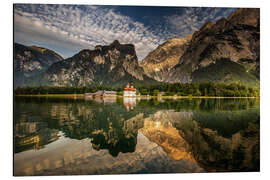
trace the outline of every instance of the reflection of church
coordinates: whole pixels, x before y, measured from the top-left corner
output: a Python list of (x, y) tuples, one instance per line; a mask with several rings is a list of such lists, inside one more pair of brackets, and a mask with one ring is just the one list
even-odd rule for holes
[(123, 100), (124, 105), (127, 111), (133, 110), (136, 105), (136, 98), (128, 97), (124, 97)]
[(123, 95), (125, 97), (136, 97), (136, 89), (134, 88), (134, 84), (132, 83), (128, 83), (126, 86), (126, 88), (124, 88)]

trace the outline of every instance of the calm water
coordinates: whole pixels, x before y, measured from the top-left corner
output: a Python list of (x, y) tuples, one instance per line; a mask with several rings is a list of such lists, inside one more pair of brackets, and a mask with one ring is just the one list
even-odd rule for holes
[(254, 171), (259, 171), (260, 158), (259, 153), (259, 130), (260, 116), (258, 99), (183, 99), (177, 100), (151, 99), (147, 100), (131, 99), (97, 99), (93, 100), (65, 98), (44, 98), (16, 97), (14, 104), (14, 175), (48, 175), (83, 174), (115, 174), (138, 173), (168, 173), (201, 172)]

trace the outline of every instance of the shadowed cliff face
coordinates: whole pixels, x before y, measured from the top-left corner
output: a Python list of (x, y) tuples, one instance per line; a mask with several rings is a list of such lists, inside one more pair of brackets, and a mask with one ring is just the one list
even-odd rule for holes
[(40, 83), (42, 85), (65, 86), (76, 86), (99, 85), (108, 85), (115, 86), (124, 85), (128, 82), (133, 81), (138, 83), (142, 82), (147, 83), (155, 83), (155, 81), (144, 75), (143, 68), (139, 67), (134, 45), (130, 44), (121, 44), (116, 40), (111, 44), (107, 46), (96, 46), (94, 50), (82, 50), (77, 54), (70, 58), (64, 60), (60, 62), (54, 64), (41, 76), (32, 81), (36, 83)]
[(179, 63), (180, 58), (186, 50), (187, 47), (192, 35), (191, 35), (184, 38), (174, 38), (170, 39), (161, 45), (157, 47), (154, 51), (150, 52), (148, 56), (141, 61), (140, 60), (140, 65), (148, 76), (153, 78), (158, 81), (165, 81), (172, 67)]
[[(260, 34), (259, 17), (259, 9), (239, 9), (229, 17), (226, 19), (224, 18), (219, 20), (215, 23), (207, 23), (198, 31), (194, 33), (187, 49), (176, 66), (172, 69), (167, 81), (172, 82), (195, 82), (202, 81), (199, 76), (192, 76), (195, 72), (203, 70), (207, 71), (208, 66), (214, 66), (218, 60), (227, 59), (239, 65), (239, 68), (245, 69), (239, 78), (234, 75), (240, 72), (236, 69), (234, 72), (227, 71), (222, 74), (218, 74), (215, 76), (222, 76), (216, 81), (223, 82), (232, 82), (239, 81), (244, 84), (250, 85), (249, 82), (254, 82), (258, 81), (259, 73), (259, 38)], [(244, 80), (240, 77), (242, 76), (246, 77), (251, 76), (248, 80)], [(216, 71), (221, 70), (221, 67), (215, 66)], [(207, 78), (203, 81), (211, 81), (212, 80)], [(201, 76), (205, 76), (203, 73)]]
[(63, 58), (59, 55), (53, 51), (48, 49), (35, 46), (26, 46), (16, 43), (14, 45), (14, 83), (15, 87), (23, 85), (28, 78), (31, 77), (35, 76), (45, 71), (49, 68), (49, 66), (56, 62), (61, 61)]
[(193, 82), (219, 82), (232, 83), (236, 82), (250, 86), (259, 86), (260, 46), (259, 40), (260, 34), (260, 25), (259, 21), (260, 17), (260, 9), (240, 8), (231, 14), (227, 19), (223, 18), (214, 23), (215, 22), (207, 22), (200, 30), (185, 38), (175, 38), (169, 40), (150, 53), (140, 64), (144, 69), (147, 75), (159, 81), (173, 83), (180, 82), (184, 83)]

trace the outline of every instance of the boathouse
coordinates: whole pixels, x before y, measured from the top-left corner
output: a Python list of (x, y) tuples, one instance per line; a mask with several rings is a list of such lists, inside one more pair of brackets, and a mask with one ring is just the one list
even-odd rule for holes
[(117, 95), (115, 91), (108, 91), (104, 90), (100, 90), (94, 93), (86, 93), (84, 94), (86, 98), (87, 97), (107, 97), (116, 96)]

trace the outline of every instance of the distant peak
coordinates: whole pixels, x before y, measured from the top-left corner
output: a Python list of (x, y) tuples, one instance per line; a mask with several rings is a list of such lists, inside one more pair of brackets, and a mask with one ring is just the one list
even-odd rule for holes
[(258, 8), (240, 8), (238, 9), (232, 13), (231, 14), (227, 19), (233, 24), (243, 24), (251, 26), (259, 26), (260, 22), (260, 9)]
[(202, 26), (203, 27), (199, 30), (202, 31), (203, 31), (211, 28), (215, 23), (211, 21), (207, 22)]
[(110, 45), (120, 45), (119, 41), (118, 40), (114, 40), (112, 44)]
[(48, 50), (45, 48), (33, 45), (32, 46), (28, 46), (29, 48), (40, 52), (41, 53), (43, 53)]
[(96, 45), (94, 49), (96, 50), (100, 50), (101, 51), (102, 50), (102, 46), (101, 45), (97, 45), (97, 47)]

